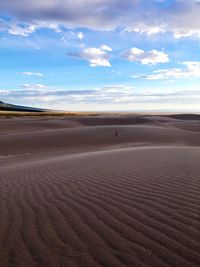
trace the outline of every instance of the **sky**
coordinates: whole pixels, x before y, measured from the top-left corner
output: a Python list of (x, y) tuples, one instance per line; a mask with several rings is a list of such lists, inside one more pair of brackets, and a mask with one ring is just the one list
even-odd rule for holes
[(59, 110), (82, 111), (168, 111), (200, 112), (200, 0), (61, 0), (7, 0), (0, 2), (0, 100), (8, 103)]

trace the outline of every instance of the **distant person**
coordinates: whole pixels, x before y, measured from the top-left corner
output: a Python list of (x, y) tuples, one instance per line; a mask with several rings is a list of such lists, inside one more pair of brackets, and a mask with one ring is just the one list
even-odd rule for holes
[(118, 135), (118, 131), (116, 131), (115, 134), (116, 138)]

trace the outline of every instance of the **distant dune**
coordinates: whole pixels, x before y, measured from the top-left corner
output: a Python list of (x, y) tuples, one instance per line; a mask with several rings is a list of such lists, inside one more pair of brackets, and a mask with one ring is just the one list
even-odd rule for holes
[(195, 115), (171, 115), (167, 116), (157, 115), (105, 115), (77, 116), (54, 118), (0, 118), (0, 216), (1, 220), (0, 235), (0, 267), (10, 267), (45, 266), (52, 267), (106, 266), (111, 267), (136, 266), (167, 267), (200, 266), (200, 166), (200, 117)]

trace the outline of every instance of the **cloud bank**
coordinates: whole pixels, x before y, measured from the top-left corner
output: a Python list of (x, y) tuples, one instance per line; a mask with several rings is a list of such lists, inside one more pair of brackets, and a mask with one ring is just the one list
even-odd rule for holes
[(50, 27), (58, 30), (60, 24), (70, 27), (84, 27), (99, 30), (112, 30), (121, 27), (129, 31), (133, 31), (141, 33), (153, 34), (167, 32), (172, 32), (176, 38), (184, 37), (188, 37), (195, 34), (200, 36), (200, 2), (197, 0), (130, 0), (123, 1), (119, 0), (61, 0), (34, 0), (29, 1), (25, 0), (8, 0), (4, 1), (0, 1), (0, 13), (8, 16), (12, 16), (18, 21), (22, 21), (29, 24), (25, 27), (19, 24), (12, 24), (8, 30), (11, 34), (17, 34), (26, 35), (41, 27)]
[(198, 110), (200, 97), (200, 90), (197, 88), (180, 90), (171, 88), (166, 90), (160, 89), (147, 89), (139, 90), (138, 88), (124, 85), (110, 85), (90, 90), (63, 90), (37, 84), (28, 84), (21, 87), (21, 89), (15, 90), (0, 90), (0, 98), (6, 102), (21, 104), (25, 103), (30, 106), (49, 108), (53, 109), (74, 110), (118, 110), (157, 109), (164, 110), (169, 106), (180, 110), (181, 107), (187, 109), (194, 109)]
[(146, 75), (132, 76), (133, 78), (137, 78), (149, 80), (160, 80), (177, 79), (196, 78), (200, 78), (200, 62), (194, 61), (188, 61), (186, 62), (182, 62), (184, 63), (180, 64), (184, 66), (184, 68), (179, 68), (165, 69), (161, 69), (153, 71), (153, 73), (149, 75)]

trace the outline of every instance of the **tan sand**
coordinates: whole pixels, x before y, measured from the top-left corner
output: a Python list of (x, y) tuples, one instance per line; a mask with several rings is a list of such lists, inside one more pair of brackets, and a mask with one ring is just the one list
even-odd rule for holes
[[(0, 267), (20, 267), (37, 266), (41, 267), (80, 266), (121, 266), (145, 266), (160, 267), (164, 266), (185, 267), (200, 266), (200, 134), (199, 119), (195, 117), (190, 118), (178, 118), (155, 116), (108, 116), (43, 119), (39, 118), (13, 119), (0, 119)], [(118, 130), (118, 137), (114, 135)]]

